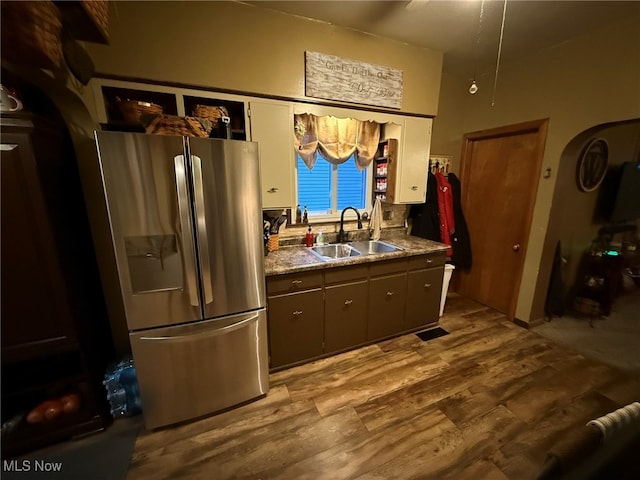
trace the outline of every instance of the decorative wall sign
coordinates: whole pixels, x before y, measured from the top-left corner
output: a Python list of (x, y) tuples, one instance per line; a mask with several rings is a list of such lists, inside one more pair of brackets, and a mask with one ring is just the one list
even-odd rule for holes
[(403, 71), (388, 67), (371, 64), (316, 52), (305, 52), (305, 94), (310, 97), (342, 101), (401, 109), (403, 85)]
[(595, 139), (586, 146), (578, 160), (576, 171), (576, 181), (579, 189), (584, 192), (590, 192), (596, 189), (602, 182), (606, 174), (608, 163), (608, 147), (607, 142), (603, 139)]

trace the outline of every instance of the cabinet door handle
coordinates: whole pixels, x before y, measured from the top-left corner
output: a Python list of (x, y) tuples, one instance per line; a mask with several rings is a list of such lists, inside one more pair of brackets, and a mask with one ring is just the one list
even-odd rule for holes
[(344, 304), (347, 305), (349, 305), (353, 303), (353, 300), (351, 299), (347, 299), (349, 300), (345, 300)]
[(387, 291), (386, 295), (389, 296), (393, 296), (395, 292), (389, 291)]
[(418, 187), (414, 185), (414, 186), (411, 187), (412, 192), (413, 191), (417, 191), (418, 189)]
[(303, 314), (303, 311), (299, 310), (296, 311), (295, 312), (294, 310), (293, 315), (297, 315), (295, 316)]
[(269, 193), (276, 193), (278, 190), (278, 188), (276, 187), (272, 187), (266, 191)]
[(290, 282), (294, 285), (297, 285), (303, 283), (303, 281), (301, 280), (293, 280)]
[(431, 284), (427, 283), (425, 283), (424, 286), (426, 288), (430, 288), (431, 286)]
[(429, 264), (433, 262), (433, 259), (429, 258), (427, 258), (426, 261), (427, 264)]

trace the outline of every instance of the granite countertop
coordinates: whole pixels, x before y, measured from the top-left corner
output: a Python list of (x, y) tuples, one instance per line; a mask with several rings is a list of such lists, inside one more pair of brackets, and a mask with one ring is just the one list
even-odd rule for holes
[(304, 245), (280, 246), (278, 250), (269, 253), (264, 259), (265, 276), (270, 276), (291, 273), (339, 267), (412, 256), (446, 251), (447, 245), (418, 237), (406, 235), (403, 231), (383, 231), (380, 240), (402, 248), (398, 251), (389, 253), (382, 253), (342, 258), (338, 260), (323, 261), (312, 253)]

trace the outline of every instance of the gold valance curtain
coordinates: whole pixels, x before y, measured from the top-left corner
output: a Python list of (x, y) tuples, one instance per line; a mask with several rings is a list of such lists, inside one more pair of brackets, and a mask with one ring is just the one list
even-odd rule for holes
[(294, 119), (294, 143), (295, 149), (309, 169), (313, 168), (317, 160), (317, 152), (319, 148), (324, 158), (331, 163), (336, 165), (344, 163), (356, 152), (356, 163), (359, 170), (366, 168), (371, 162), (377, 150), (380, 134), (380, 125), (373, 121), (364, 121), (348, 118), (338, 118), (331, 116), (316, 116), (312, 114), (295, 114)]

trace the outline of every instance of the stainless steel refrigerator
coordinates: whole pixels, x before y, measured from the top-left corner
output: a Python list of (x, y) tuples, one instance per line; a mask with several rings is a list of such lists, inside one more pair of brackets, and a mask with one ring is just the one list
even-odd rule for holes
[(125, 317), (140, 389), (145, 425), (151, 429), (206, 415), (264, 395), (268, 390), (268, 362), (259, 166), (257, 144), (252, 142), (103, 131), (95, 132), (119, 290), (117, 302)]

